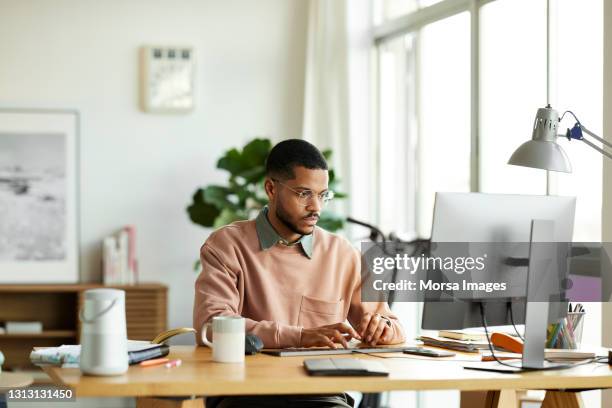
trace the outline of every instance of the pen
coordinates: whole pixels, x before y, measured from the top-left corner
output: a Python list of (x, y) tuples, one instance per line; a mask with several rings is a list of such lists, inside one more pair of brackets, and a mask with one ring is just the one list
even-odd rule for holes
[(182, 362), (182, 360), (180, 359), (175, 359), (177, 360), (172, 360), (166, 363), (165, 366), (167, 368), (177, 367), (181, 366)]
[(158, 365), (163, 364), (169, 362), (169, 359), (167, 358), (159, 358), (157, 359), (153, 359), (144, 361), (138, 364), (141, 366), (146, 367)]

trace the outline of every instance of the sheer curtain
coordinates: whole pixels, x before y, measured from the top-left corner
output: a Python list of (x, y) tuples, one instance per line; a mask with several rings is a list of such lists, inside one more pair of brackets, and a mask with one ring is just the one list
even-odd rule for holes
[[(338, 200), (334, 205), (334, 211), (375, 223), (371, 190), (371, 168), (374, 157), (369, 147), (370, 113), (370, 51), (371, 47), (369, 2), (353, 2), (349, 8), (349, 0), (310, 0), (309, 5), (303, 126), (303, 137), (323, 150), (329, 148), (333, 150), (331, 163), (341, 181), (340, 190), (349, 193), (349, 200)], [(351, 236), (350, 231), (344, 230)]]

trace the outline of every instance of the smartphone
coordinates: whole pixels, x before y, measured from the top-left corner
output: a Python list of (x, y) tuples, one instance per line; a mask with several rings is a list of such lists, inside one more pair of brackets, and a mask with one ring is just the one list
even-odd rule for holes
[(430, 357), (451, 357), (456, 355), (455, 353), (447, 351), (436, 350), (428, 349), (421, 347), (411, 347), (403, 350), (403, 354), (411, 354)]

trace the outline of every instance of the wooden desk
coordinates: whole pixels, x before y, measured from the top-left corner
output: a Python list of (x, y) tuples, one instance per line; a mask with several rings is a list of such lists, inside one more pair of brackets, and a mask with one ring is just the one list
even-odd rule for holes
[(4, 393), (13, 388), (17, 388), (26, 387), (33, 383), (33, 379), (31, 376), (24, 374), (5, 372), (0, 372), (0, 408), (7, 408), (6, 399)]
[(20, 388), (29, 386), (33, 382), (33, 378), (26, 374), (15, 373), (5, 372), (0, 372), (0, 389)]
[[(602, 364), (591, 364), (560, 371), (545, 371), (516, 374), (502, 374), (462, 369), (462, 360), (478, 358), (467, 354), (462, 354), (447, 360), (413, 356), (409, 358), (385, 359), (363, 355), (351, 355), (355, 358), (374, 359), (386, 365), (391, 371), (390, 377), (309, 377), (302, 368), (303, 357), (277, 357), (264, 355), (248, 356), (244, 365), (213, 363), (209, 349), (195, 346), (172, 346), (169, 358), (182, 358), (182, 366), (169, 369), (159, 366), (145, 368), (137, 366), (131, 367), (125, 375), (113, 377), (95, 377), (83, 376), (77, 368), (44, 367), (44, 369), (55, 382), (72, 388), (77, 396), (117, 397), (122, 396), (142, 397), (163, 396), (204, 396), (227, 395), (335, 393), (346, 391), (377, 392), (397, 390), (431, 390), (494, 391), (488, 396), (500, 407), (513, 406), (511, 390), (540, 389), (577, 389), (612, 388), (612, 367)], [(560, 397), (564, 402), (578, 400), (563, 393), (554, 392), (549, 399)], [(384, 354), (384, 356), (408, 356), (399, 354)], [(320, 356), (315, 358), (328, 358), (331, 356)], [(567, 407), (580, 405), (561, 405)]]

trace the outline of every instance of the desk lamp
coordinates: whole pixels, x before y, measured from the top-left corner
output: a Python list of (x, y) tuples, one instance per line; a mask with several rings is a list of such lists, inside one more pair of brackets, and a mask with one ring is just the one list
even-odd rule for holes
[[(605, 145), (612, 148), (612, 144), (585, 128), (571, 111), (566, 111), (560, 118), (556, 110), (548, 105), (544, 108), (539, 108), (537, 112), (533, 127), (532, 140), (526, 142), (519, 146), (509, 159), (508, 164), (568, 173), (572, 171), (571, 165), (565, 152), (556, 142), (556, 137), (566, 137), (569, 141), (578, 139), (612, 160), (612, 155), (584, 137), (583, 132)], [(566, 134), (557, 134), (557, 129), (564, 116), (569, 113), (577, 121), (571, 129), (567, 129)]]

